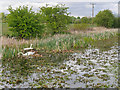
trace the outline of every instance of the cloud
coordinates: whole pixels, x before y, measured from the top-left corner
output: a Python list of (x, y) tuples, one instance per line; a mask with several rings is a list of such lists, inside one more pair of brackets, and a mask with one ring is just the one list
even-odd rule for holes
[(80, 17), (87, 16), (91, 16), (92, 12), (91, 14), (92, 6), (91, 7), (90, 2), (95, 2), (95, 15), (100, 11), (105, 9), (109, 9), (113, 11), (112, 12), (116, 14), (118, 11), (118, 3), (117, 5), (118, 0), (58, 0), (60, 1), (56, 0), (0, 0), (0, 12), (10, 13), (8, 11), (8, 9), (7, 11), (9, 5), (11, 5), (14, 9), (19, 6), (26, 5), (30, 6), (29, 7), (33, 6), (33, 10), (35, 11), (39, 10), (39, 7), (45, 6), (47, 4), (51, 5), (49, 6), (54, 6), (58, 4), (58, 3), (63, 4), (65, 4), (65, 6), (69, 7), (69, 10), (67, 11), (72, 13), (70, 15), (74, 16), (78, 17), (76, 16), (82, 16)]
[(110, 7), (110, 10), (113, 11), (114, 14), (117, 14), (118, 12), (118, 4), (112, 4), (111, 6), (113, 7)]
[[(69, 11), (71, 12), (71, 15), (76, 16), (88, 16), (88, 17), (92, 15), (92, 7), (89, 2), (67, 2), (69, 3), (65, 3), (69, 5), (70, 9)], [(112, 14), (117, 14), (118, 12), (118, 3), (113, 2), (115, 3), (109, 2), (97, 2), (95, 3), (94, 12), (94, 17), (99, 11), (103, 10), (108, 9), (112, 11), (114, 13)]]
[(14, 10), (15, 8), (20, 6), (27, 5), (30, 7), (33, 6), (33, 10), (37, 10), (38, 8), (46, 5), (47, 4), (49, 4), (49, 6), (54, 6), (58, 4), (57, 2), (38, 2), (40, 3), (36, 2), (31, 2), (27, 0), (25, 1), (21, 0), (17, 1), (11, 1), (13, 2), (6, 0), (5, 1), (7, 2), (1, 1), (0, 2), (0, 12), (10, 13), (7, 11), (9, 5), (11, 5)]
[(95, 6), (96, 13), (98, 13), (101, 9), (101, 11), (107, 9), (111, 10), (113, 13), (113, 14), (117, 14), (118, 12), (118, 3), (115, 3), (109, 2), (107, 3), (97, 3)]
[(19, 6), (28, 5), (29, 9), (31, 7), (33, 7), (33, 10), (36, 11), (40, 8), (38, 7), (46, 6), (46, 4), (49, 4), (49, 6), (54, 6), (58, 4), (59, 3), (51, 3), (53, 2), (45, 3), (46, 2), (40, 3), (36, 3), (28, 2), (24, 2), (26, 3), (21, 3), (13, 5), (12, 6), (14, 9)]

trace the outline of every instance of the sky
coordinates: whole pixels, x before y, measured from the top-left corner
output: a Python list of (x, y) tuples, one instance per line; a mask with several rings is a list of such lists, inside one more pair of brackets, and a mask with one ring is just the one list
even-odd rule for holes
[(86, 16), (87, 17), (91, 17), (92, 15), (92, 5), (89, 3), (93, 3), (95, 4), (94, 13), (94, 17), (99, 11), (103, 10), (108, 9), (112, 11), (114, 15), (115, 13), (117, 16), (118, 12), (118, 4), (119, 0), (0, 0), (0, 13), (3, 12), (7, 14), (9, 14), (9, 11), (7, 10), (9, 5), (13, 6), (11, 7), (15, 9), (16, 7), (24, 5), (28, 5), (29, 7), (33, 6), (33, 10), (36, 11), (40, 9), (38, 8), (46, 5), (46, 3), (50, 5), (48, 6), (54, 6), (58, 4), (65, 4), (65, 6), (69, 7), (68, 12), (71, 12), (71, 14), (69, 15), (77, 17), (79, 16), (80, 17)]

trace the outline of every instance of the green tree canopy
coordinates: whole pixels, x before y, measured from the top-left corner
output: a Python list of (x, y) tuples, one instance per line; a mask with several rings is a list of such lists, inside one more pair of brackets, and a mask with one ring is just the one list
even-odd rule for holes
[(75, 23), (76, 19), (77, 18), (73, 16), (69, 16), (69, 23), (72, 23), (70, 24)]
[(95, 23), (96, 22), (98, 26), (103, 26), (108, 28), (113, 27), (114, 21), (114, 16), (110, 10), (103, 10), (105, 11), (101, 11), (96, 15), (95, 19)]
[(20, 38), (28, 38), (32, 37), (41, 36), (42, 28), (42, 24), (41, 26), (40, 22), (38, 18), (38, 15), (32, 11), (32, 6), (29, 10), (28, 7), (29, 6), (22, 6), (24, 7), (19, 6), (18, 8), (14, 9), (13, 10), (11, 6), (9, 6), (8, 11), (11, 13), (9, 14), (8, 15), (8, 25), (11, 27), (10, 30), (13, 31), (14, 35)]
[(80, 19), (79, 15), (77, 18), (78, 19)]
[(82, 17), (80, 21), (82, 22), (80, 23), (89, 23), (89, 19), (86, 17)]
[(41, 7), (40, 10), (40, 16), (42, 17), (42, 21), (46, 24), (47, 28), (47, 30), (50, 30), (48, 31), (53, 33), (52, 34), (58, 33), (64, 31), (62, 30), (66, 30), (67, 26), (67, 25), (70, 21), (69, 20), (69, 15), (68, 17), (69, 13), (67, 11), (68, 7), (64, 7), (64, 5), (60, 4), (62, 5), (57, 5), (53, 7), (48, 7), (48, 5), (45, 6), (47, 7)]

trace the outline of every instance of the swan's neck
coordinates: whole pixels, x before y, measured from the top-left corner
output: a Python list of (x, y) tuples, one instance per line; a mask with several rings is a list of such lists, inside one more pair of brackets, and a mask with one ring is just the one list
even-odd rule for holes
[(30, 48), (32, 48), (32, 44), (31, 43)]

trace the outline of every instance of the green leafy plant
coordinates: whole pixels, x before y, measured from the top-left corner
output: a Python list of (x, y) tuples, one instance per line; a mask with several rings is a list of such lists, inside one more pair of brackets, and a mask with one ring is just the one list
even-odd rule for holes
[(69, 22), (69, 15), (68, 17), (69, 13), (67, 11), (68, 7), (64, 7), (64, 5), (60, 4), (62, 5), (57, 5), (53, 7), (48, 7), (48, 5), (45, 6), (47, 7), (41, 7), (40, 10), (40, 16), (42, 17), (41, 20), (46, 26), (48, 28), (45, 30), (49, 30), (46, 32), (49, 32), (53, 34), (62, 32), (62, 31), (66, 30), (68, 22)]
[(36, 15), (36, 13), (32, 11), (32, 6), (29, 10), (28, 7), (29, 6), (22, 6), (24, 7), (19, 6), (18, 8), (14, 9), (13, 10), (11, 6), (9, 6), (8, 11), (11, 13), (9, 14), (8, 15), (8, 21), (7, 21), (10, 27), (11, 27), (10, 30), (13, 31), (14, 35), (15, 36), (21, 38), (27, 38), (39, 36), (40, 37), (42, 33), (43, 26), (41, 25), (39, 20), (38, 17), (39, 17), (37, 13)]
[(95, 19), (95, 23), (96, 22), (98, 26), (103, 26), (109, 28), (113, 27), (114, 21), (114, 16), (110, 10), (103, 10), (105, 11), (101, 11), (96, 15)]
[(82, 17), (80, 21), (82, 22), (80, 23), (86, 23), (87, 24), (92, 22), (92, 19), (91, 18), (83, 17)]

